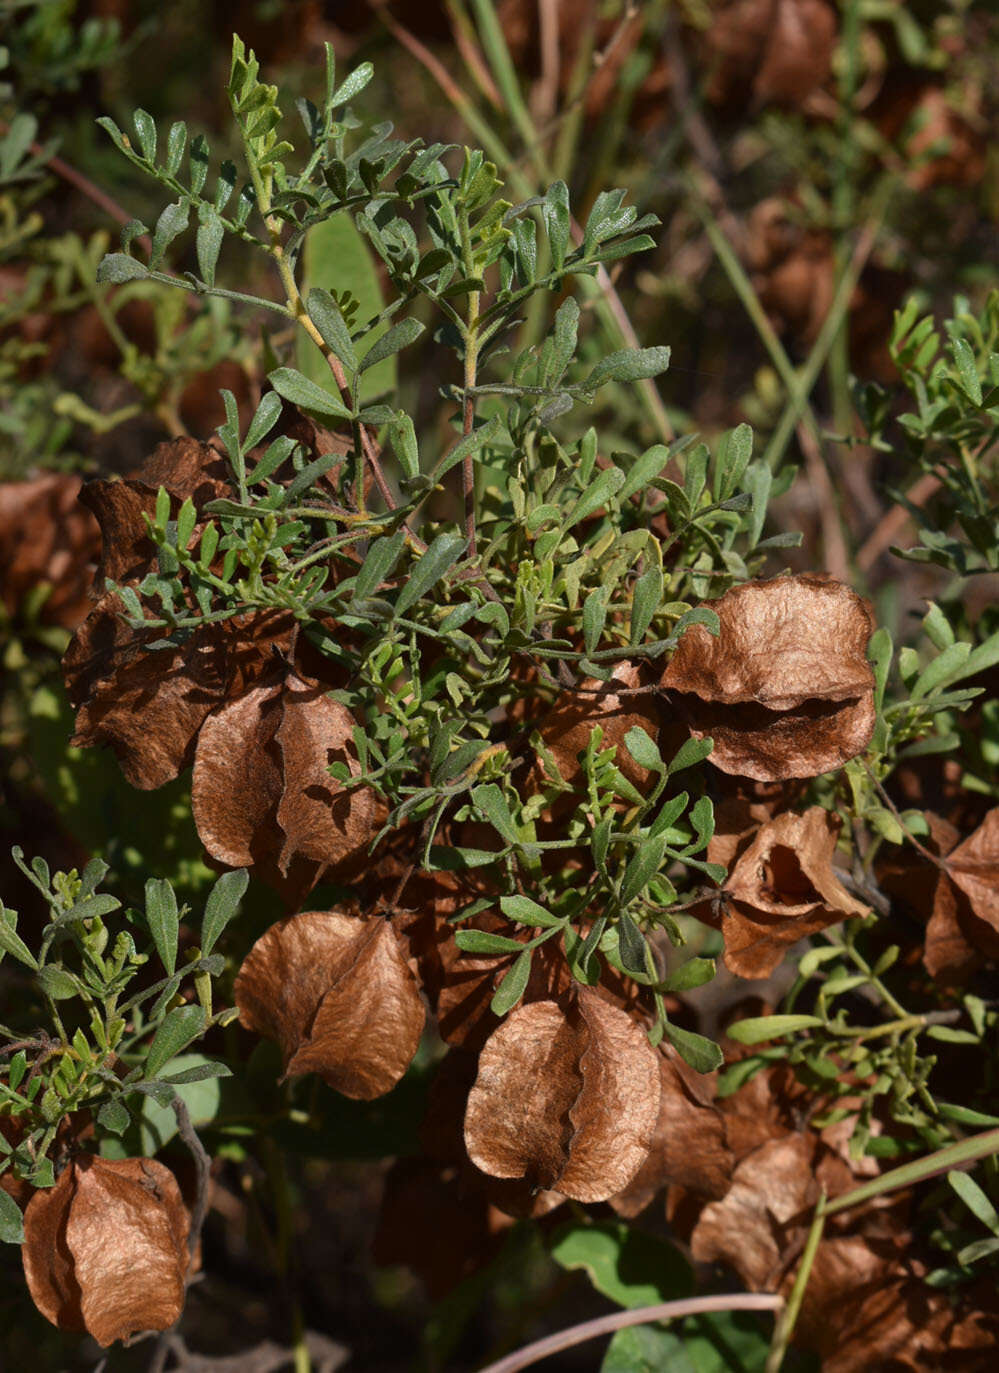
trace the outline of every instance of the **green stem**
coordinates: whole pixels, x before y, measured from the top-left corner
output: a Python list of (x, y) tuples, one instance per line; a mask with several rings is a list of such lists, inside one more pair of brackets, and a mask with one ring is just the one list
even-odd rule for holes
[(824, 1213), (829, 1216), (890, 1192), (911, 1186), (961, 1165), (999, 1154), (999, 1127), (946, 1146), (923, 1159), (900, 1166), (828, 1202)]
[[(840, 152), (833, 194), (833, 208), (838, 238), (835, 253), (837, 276), (841, 281), (847, 269), (847, 231), (854, 221), (856, 165), (855, 146), (853, 134), (854, 114), (853, 106), (857, 80), (860, 33), (860, 9), (858, 0), (848, 0), (844, 7), (841, 49), (843, 60), (838, 84), (839, 110), (838, 148)], [(840, 433), (846, 432), (851, 420), (851, 406), (849, 392), (849, 341), (845, 322), (841, 319), (834, 334), (829, 355), (828, 373), (835, 425)]]
[(806, 399), (810, 396), (822, 367), (830, 357), (830, 351), (837, 340), (845, 337), (844, 321), (855, 287), (882, 225), (895, 179), (885, 179), (875, 197), (875, 206), (849, 260), (839, 277), (832, 304), (798, 377), (800, 388), (799, 394), (789, 396), (780, 420), (768, 444), (763, 460), (773, 469), (777, 469), (789, 441), (801, 417)]
[(546, 181), (550, 173), (532, 118), (523, 99), (519, 80), (492, 0), (471, 0), (478, 24), (483, 46), (507, 109), (522, 139), (539, 179)]
[(800, 1309), (825, 1224), (825, 1218), (828, 1213), (824, 1192), (818, 1202), (789, 1298), (776, 1323), (772, 1342), (763, 1373), (779, 1373)]
[(688, 177), (686, 183), (694, 210), (701, 220), (708, 238), (735, 292), (754, 325), (760, 338), (794, 405), (818, 438), (822, 438), (820, 428), (801, 378), (791, 363), (742, 265), (712, 211)]

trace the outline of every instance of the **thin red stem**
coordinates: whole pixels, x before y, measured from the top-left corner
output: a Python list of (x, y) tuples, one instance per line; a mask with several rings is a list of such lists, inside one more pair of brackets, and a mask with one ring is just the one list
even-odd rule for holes
[(631, 1310), (624, 1310), (585, 1322), (526, 1346), (483, 1369), (480, 1373), (516, 1373), (555, 1353), (592, 1339), (627, 1327), (706, 1313), (743, 1310), (754, 1311), (781, 1311), (785, 1300), (777, 1294), (730, 1294), (682, 1299)]

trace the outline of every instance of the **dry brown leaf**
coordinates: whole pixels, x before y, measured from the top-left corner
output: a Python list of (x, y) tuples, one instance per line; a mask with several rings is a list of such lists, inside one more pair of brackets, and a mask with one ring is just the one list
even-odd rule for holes
[(736, 859), (723, 889), (728, 901), (722, 917), (726, 965), (735, 975), (747, 978), (765, 978), (779, 965), (788, 947), (803, 937), (853, 916), (865, 915), (870, 908), (850, 895), (838, 880), (832, 865), (840, 825), (837, 817), (820, 807), (810, 807), (802, 816), (787, 811), (761, 827)]
[(61, 473), (47, 473), (29, 481), (0, 483), (0, 596), (9, 615), (16, 616), (26, 596), (47, 582), (51, 588), (39, 613), (40, 621), (75, 630), (90, 610), (89, 594), (93, 579), (92, 564), (98, 556), (100, 544), (99, 531), (92, 517), (77, 502), (82, 483), (78, 476)]
[(476, 1185), (472, 1170), (424, 1159), (405, 1158), (397, 1160), (388, 1171), (371, 1253), (376, 1265), (405, 1264), (421, 1278), (432, 1301), (437, 1301), (495, 1257), (513, 1220), (491, 1205), (484, 1189)]
[(923, 846), (946, 861), (937, 866), (907, 850), (897, 859), (883, 863), (877, 875), (882, 889), (905, 902), (926, 924), (923, 959), (928, 972), (944, 986), (961, 987), (978, 971), (986, 960), (999, 957), (999, 808), (993, 808), (963, 843), (955, 826), (931, 811), (925, 811), (929, 832)]
[[(540, 736), (551, 753), (565, 782), (575, 787), (582, 777), (582, 765), (578, 756), (588, 747), (594, 727), (599, 725), (603, 732), (601, 748), (615, 748), (615, 764), (626, 779), (640, 789), (648, 784), (650, 774), (633, 760), (623, 741), (630, 728), (641, 727), (656, 741), (663, 721), (651, 694), (626, 695), (621, 692), (640, 687), (643, 683), (641, 671), (636, 665), (624, 661), (616, 666), (608, 683), (586, 678), (580, 690), (560, 696), (539, 726)], [(546, 774), (540, 759), (530, 770), (526, 786), (529, 793), (544, 785)]]
[(950, 852), (947, 858), (947, 870), (952, 881), (967, 898), (976, 922), (979, 947), (991, 957), (999, 957), (999, 806), (990, 810), (976, 830), (965, 840)]
[(837, 28), (835, 11), (823, 0), (730, 0), (715, 9), (704, 37), (709, 73), (705, 96), (713, 103), (729, 105), (750, 101), (756, 105), (772, 103), (793, 107), (802, 105), (811, 93), (824, 84), (830, 75)]
[(185, 1278), (189, 1260), (187, 1245), (189, 1220), (173, 1173), (156, 1161), (142, 1158), (108, 1159), (83, 1154), (66, 1167), (53, 1189), (37, 1191), (25, 1213), (24, 1269), (31, 1295), (41, 1313), (62, 1329), (87, 1330), (103, 1347), (143, 1330), (165, 1330), (178, 1319), (183, 1307)]
[(271, 927), (252, 948), (237, 976), (234, 993), (242, 1025), (279, 1042), (288, 1076), (316, 1072), (333, 1088), (352, 1098), (372, 1099), (389, 1091), (404, 1074), (418, 1046), (425, 1019), (424, 1005), (392, 924), (381, 918), (364, 920), (336, 911), (300, 913)]
[(751, 1290), (772, 1290), (778, 1280), (786, 1253), (784, 1228), (795, 1219), (807, 1224), (806, 1210), (818, 1200), (819, 1188), (812, 1175), (815, 1138), (791, 1133), (760, 1145), (736, 1166), (731, 1187), (723, 1199), (706, 1205), (692, 1235), (691, 1248), (694, 1258), (701, 1262), (723, 1261), (733, 1267)]
[(121, 603), (114, 594), (104, 596), (70, 643), (62, 664), (69, 699), (77, 710), (76, 731), (70, 743), (78, 747), (110, 745), (128, 782), (141, 789), (155, 789), (174, 779), (192, 761), (197, 732), (208, 714), (223, 697), (226, 679), (225, 638), (213, 624), (197, 630), (181, 647), (148, 652), (144, 644), (163, 635), (159, 630), (136, 635), (120, 617)]
[(533, 1184), (586, 1203), (606, 1199), (626, 1186), (648, 1155), (658, 1114), (661, 1089), (657, 1059), (640, 1027), (629, 1016), (584, 987), (563, 1007), (554, 1001), (535, 1001), (515, 1009), (488, 1040), (480, 1056), (478, 1077), (470, 1094), (465, 1119), (465, 1140), (470, 1158), (483, 1171), (501, 1178), (525, 1178)]
[(271, 835), (276, 808), (282, 792), (282, 770), (273, 739), (280, 721), (281, 683), (258, 686), (221, 706), (206, 718), (198, 735), (192, 784), (192, 811), (200, 839), (209, 853), (220, 862), (236, 867), (251, 866), (271, 855), (275, 841)]
[(159, 488), (164, 487), (172, 498), (171, 505), (173, 518), (183, 500), (190, 498), (198, 511), (210, 501), (229, 494), (228, 470), (224, 460), (215, 448), (185, 436), (160, 444), (135, 473), (127, 478), (110, 481), (99, 479), (86, 483), (80, 494), (80, 502), (92, 511), (100, 526), (103, 542), (103, 549), (96, 580), (97, 589), (103, 590), (105, 577), (120, 582), (137, 582), (150, 570), (157, 550), (149, 536), (143, 514), (153, 517)]
[(710, 761), (723, 771), (765, 781), (810, 777), (838, 768), (866, 747), (874, 728), (873, 673), (865, 652), (874, 626), (870, 605), (844, 584), (819, 575), (803, 574), (766, 581), (751, 581), (732, 589), (709, 607), (719, 616), (720, 632), (716, 638), (702, 625), (694, 625), (684, 634), (661, 680), (684, 711), (693, 737), (715, 739)]

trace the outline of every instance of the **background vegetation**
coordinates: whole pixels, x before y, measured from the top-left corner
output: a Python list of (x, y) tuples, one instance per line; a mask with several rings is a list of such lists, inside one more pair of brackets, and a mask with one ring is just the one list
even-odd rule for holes
[[(174, 1172), (188, 1207), (211, 1202), (180, 1332), (107, 1354), (109, 1367), (469, 1368), (597, 1314), (703, 1291), (790, 1291), (796, 1272), (809, 1276), (791, 1353), (770, 1316), (714, 1314), (557, 1354), (552, 1369), (895, 1368), (988, 1367), (999, 1241), (995, 1079), (999, 751), (996, 448), (999, 300), (995, 295), (997, 20), (989, 3), (798, 0), (650, 4), (451, 0), (439, 5), (287, 4), (170, 7), (28, 2), (3, 4), (0, 279), (3, 848), (22, 854), (2, 867), (5, 1191), (20, 1207), (74, 1156), (157, 1157)], [(485, 1039), (427, 975), (421, 932), (406, 931), (435, 1015), (399, 1085), (375, 1100), (351, 1100), (311, 1076), (282, 1079), (291, 1052), (234, 1019), (234, 977), (257, 940), (284, 915), (353, 901), (465, 919), (459, 976), (481, 981), (509, 1013), (561, 937), (578, 985), (600, 940), (604, 983), (638, 974), (633, 1014), (669, 1050), (677, 1081), (660, 1167), (592, 1205), (575, 1196), (550, 1211), (472, 1187), (457, 1134), (454, 1038)], [(234, 672), (249, 697), (281, 654), (364, 722), (360, 780), (378, 782), (384, 819), (419, 827), (419, 875), (404, 844), (366, 872), (304, 870), (270, 854), (247, 804), (241, 860), (222, 804), (197, 781), (258, 718), (215, 740), (206, 728), (167, 745), (195, 769), (164, 781), (145, 754), (149, 682), (116, 679), (103, 705), (80, 663), (96, 583), (167, 637), (208, 616), (237, 626)], [(695, 740), (730, 728), (724, 702), (701, 697), (677, 644), (688, 626), (717, 627), (704, 602), (779, 572), (826, 573), (872, 603), (868, 620), (829, 619), (830, 649), (871, 665), (872, 734), (802, 776), (718, 772)], [(257, 76), (230, 61), (234, 25), (296, 131), (334, 109), (350, 144), (288, 211), (279, 233), (301, 233), (302, 327), (242, 185), (248, 150), (265, 186), (278, 135), (252, 125)], [(80, 479), (142, 478), (157, 443), (207, 439), (220, 427), (230, 489), (195, 490), (124, 512), (112, 487), (77, 503)], [(29, 1303), (16, 1245), (5, 1245), (1, 1316), (10, 1362), (85, 1369), (106, 1357), (89, 1336), (58, 1333)], [(326, 587), (310, 576), (321, 549), (307, 506), (330, 468), (314, 426), (265, 428), (277, 393), (338, 432), (339, 565)], [(594, 740), (584, 695), (619, 660), (672, 693)], [(431, 159), (395, 160), (391, 137), (444, 148), (468, 259), (452, 270)], [(574, 925), (572, 862), (616, 894), (608, 926)], [(413, 229), (386, 228), (382, 181), (407, 175)], [(536, 725), (534, 784), (533, 801), (510, 784), (507, 763)], [(853, 697), (807, 684), (792, 708), (823, 719)], [(680, 1176), (676, 1155), (718, 1146), (718, 1178)], [(767, 657), (774, 627), (747, 617), (747, 649)], [(80, 1078), (113, 1050), (134, 1077)], [(467, 855), (442, 879), (435, 844)], [(812, 817), (825, 836), (768, 830)], [(842, 1199), (865, 1185), (881, 1200), (853, 1210)], [(373, 487), (366, 433), (385, 450)], [(202, 540), (211, 515), (227, 543), (207, 550)], [(438, 576), (414, 577), (430, 544)], [(841, 1268), (864, 1274), (846, 1301)], [(300, 632), (266, 616), (292, 607)], [(482, 918), (501, 891), (503, 925)], [(814, 1225), (820, 1183), (834, 1200)], [(798, 855), (790, 879), (774, 849)]]

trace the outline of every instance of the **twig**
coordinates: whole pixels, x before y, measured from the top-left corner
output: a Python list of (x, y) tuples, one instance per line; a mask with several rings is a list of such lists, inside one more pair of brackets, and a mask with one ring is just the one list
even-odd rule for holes
[[(506, 167), (517, 193), (527, 198), (536, 192), (536, 185), (532, 185), (486, 122), (480, 116), (474, 104), (435, 55), (412, 33), (379, 4), (376, 9), (379, 19), (388, 30), (426, 70), (452, 105), (497, 163)], [(605, 267), (600, 264), (595, 280), (595, 286), (623, 341), (628, 347), (639, 347), (638, 339), (626, 310)], [(653, 379), (647, 378), (637, 384), (639, 393), (664, 442), (673, 442), (675, 434)], [(574, 219), (570, 225), (574, 243), (579, 244), (583, 236), (581, 227)], [(594, 289), (588, 278), (583, 277), (584, 288)]]
[(736, 1311), (781, 1311), (785, 1300), (776, 1294), (729, 1294), (677, 1300), (631, 1310), (624, 1310), (579, 1324), (528, 1345), (481, 1370), (481, 1373), (515, 1373), (536, 1363), (552, 1354), (605, 1334), (633, 1326), (659, 1321), (678, 1319), (702, 1313)]
[(192, 1263), (200, 1237), (207, 1211), (210, 1180), (211, 1160), (192, 1124), (187, 1106), (179, 1094), (175, 1094), (172, 1103), (180, 1137), (191, 1153), (195, 1162), (197, 1186), (195, 1204), (192, 1210), (188, 1238), (188, 1247)]
[[(55, 154), (46, 159), (46, 164), (54, 173), (73, 186), (116, 221), (123, 226), (131, 222), (133, 218), (109, 195), (88, 178)], [(133, 240), (142, 246), (147, 255), (151, 253), (151, 238), (143, 233)], [(42, 145), (33, 142), (29, 146), (33, 155), (44, 157), (46, 150)]]
[(502, 108), (502, 99), (486, 63), (472, 25), (459, 0), (445, 0), (455, 43), (468, 71), (484, 96), (497, 110)]
[(682, 49), (675, 15), (671, 8), (668, 15), (664, 40), (665, 53), (670, 81), (670, 90), (674, 112), (681, 123), (691, 147), (702, 165), (716, 178), (723, 176), (725, 163), (708, 125), (701, 112), (699, 97), (692, 94), (689, 73)]
[(882, 784), (877, 778), (865, 760), (861, 759), (861, 763), (885, 804), (898, 823), (904, 835), (922, 855), (942, 872), (948, 873), (950, 869), (946, 859), (934, 854), (919, 841), (906, 826), (903, 818), (894, 802)]
[(537, 0), (541, 59), (541, 76), (537, 83), (532, 102), (533, 114), (549, 121), (554, 114), (558, 98), (560, 63), (559, 9), (558, 0)]
[(818, 439), (809, 427), (800, 422), (797, 426), (797, 436), (805, 461), (807, 475), (817, 496), (818, 514), (822, 536), (823, 555), (826, 568), (840, 582), (849, 582), (849, 559), (841, 523), (835, 490)]
[[(897, 504), (888, 510), (868, 537), (857, 554), (856, 564), (859, 570), (866, 573), (901, 533), (911, 518), (910, 512), (903, 505)], [(906, 498), (913, 506), (920, 507), (943, 485), (941, 479), (933, 473), (925, 473), (914, 483)]]

